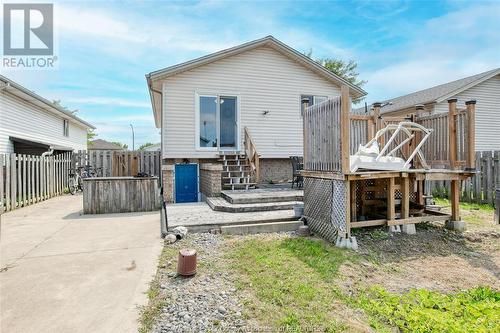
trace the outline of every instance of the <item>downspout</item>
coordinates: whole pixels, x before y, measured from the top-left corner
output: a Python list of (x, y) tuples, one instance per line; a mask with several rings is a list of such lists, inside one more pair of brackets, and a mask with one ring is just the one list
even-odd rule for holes
[[(160, 126), (161, 130), (160, 147), (160, 182), (161, 186), (160, 187), (161, 205), (160, 214), (160, 235), (163, 239), (168, 233), (168, 219), (167, 212), (166, 203), (164, 195), (163, 178), (163, 172), (162, 168), (163, 162), (163, 110), (160, 110)], [(155, 90), (152, 85), (150, 75), (146, 75), (149, 90), (151, 91), (151, 97), (154, 93), (158, 93), (163, 100), (162, 91)], [(152, 97), (151, 99), (153, 108), (154, 108), (154, 102)], [(164, 104), (160, 103), (161, 107)]]

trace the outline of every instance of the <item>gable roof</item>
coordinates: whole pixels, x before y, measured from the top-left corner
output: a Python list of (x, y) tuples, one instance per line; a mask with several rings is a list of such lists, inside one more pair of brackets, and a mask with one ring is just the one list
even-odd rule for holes
[(117, 144), (112, 142), (107, 141), (102, 139), (97, 139), (90, 142), (89, 141), (88, 149), (91, 150), (123, 150), (123, 148)]
[(457, 94), (491, 78), (499, 74), (500, 74), (500, 68), (495, 69), (450, 82), (412, 93), (406, 95), (383, 101), (382, 103), (393, 103), (390, 105), (386, 105), (381, 109), (381, 113), (387, 113), (413, 107), (419, 104), (438, 103), (446, 100)]
[(31, 91), (26, 88), (2, 75), (0, 75), (0, 90), (4, 90), (18, 97), (27, 102), (37, 106), (45, 110), (58, 115), (71, 121), (75, 122), (84, 127), (88, 129), (95, 129), (95, 127), (91, 124), (78, 117), (73, 113), (50, 101)]
[(251, 50), (263, 46), (269, 46), (288, 57), (338, 85), (345, 85), (349, 86), (351, 95), (355, 98), (363, 97), (367, 94), (364, 90), (358, 87), (341, 77), (333, 73), (320, 64), (282, 42), (272, 36), (266, 36), (266, 37), (249, 42), (227, 49), (159, 70), (146, 74), (146, 78), (154, 113), (156, 126), (159, 127), (160, 120), (161, 100), (161, 87), (155, 84), (166, 78), (191, 69)]

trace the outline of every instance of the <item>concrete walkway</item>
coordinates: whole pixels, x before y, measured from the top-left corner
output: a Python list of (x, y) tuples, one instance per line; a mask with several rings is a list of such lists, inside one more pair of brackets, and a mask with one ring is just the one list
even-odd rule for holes
[(63, 196), (2, 215), (0, 232), (0, 298), (1, 332), (137, 332), (137, 306), (147, 303), (145, 292), (156, 270), (157, 259), (161, 252), (162, 244), (159, 234), (159, 213), (141, 213), (82, 216), (82, 196)]

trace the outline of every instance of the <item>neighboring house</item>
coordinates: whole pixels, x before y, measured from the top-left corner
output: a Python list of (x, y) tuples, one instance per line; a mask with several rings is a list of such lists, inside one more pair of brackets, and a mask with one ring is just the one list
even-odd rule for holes
[(500, 67), (489, 71), (454, 81), (423, 90), (399, 97), (383, 101), (382, 104), (390, 103), (381, 108), (381, 114), (395, 116), (400, 115), (404, 116), (415, 112), (415, 105), (424, 105), (424, 113), (429, 114), (448, 111), (448, 99), (457, 99), (457, 104), (458, 108), (465, 108), (465, 102), (469, 100), (476, 100), (475, 135), (476, 151), (493, 150), (500, 150)]
[[(195, 197), (179, 200), (180, 193), (174, 192), (184, 188), (194, 189), (204, 195), (213, 195), (219, 192), (221, 169), (218, 159), (221, 152), (236, 151), (244, 152), (245, 127), (251, 136), (260, 159), (260, 181), (291, 179), (292, 169), (289, 156), (302, 155), (303, 143), (301, 108), (303, 99), (308, 99), (310, 104), (318, 103), (328, 98), (339, 96), (342, 84), (349, 87), (352, 99), (366, 95), (364, 91), (329, 71), (317, 63), (271, 36), (264, 38), (157, 71), (146, 75), (156, 126), (162, 129), (162, 154), (165, 195), (169, 201), (194, 201)], [(181, 171), (180, 164), (190, 166)]]
[(44, 152), (53, 149), (56, 154), (61, 152), (87, 149), (87, 131), (95, 127), (72, 113), (49, 101), (7, 78), (0, 75), (0, 153), (14, 153), (36, 155), (40, 155)]
[(157, 143), (152, 145), (151, 145), (143, 149), (145, 151), (160, 151), (161, 149), (161, 143)]
[(111, 142), (101, 139), (95, 139), (97, 140), (90, 141), (88, 145), (88, 150), (112, 150), (119, 151), (124, 150), (121, 146), (115, 143)]

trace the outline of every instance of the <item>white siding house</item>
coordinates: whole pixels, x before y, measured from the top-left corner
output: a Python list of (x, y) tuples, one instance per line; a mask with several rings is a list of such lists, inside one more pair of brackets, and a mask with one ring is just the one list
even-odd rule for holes
[[(95, 127), (51, 102), (37, 95), (7, 78), (0, 76), (0, 153), (12, 153), (16, 152), (25, 153), (32, 151), (43, 151), (50, 147), (57, 151), (82, 150), (87, 149), (87, 131)], [(21, 147), (24, 151), (16, 151), (16, 147)]]
[(289, 157), (302, 155), (303, 147), (302, 120), (301, 111), (303, 98), (309, 100), (309, 104), (315, 104), (332, 97), (340, 96), (341, 85), (348, 86), (352, 98), (359, 98), (367, 93), (337, 76), (312, 60), (269, 35), (267, 37), (151, 73), (146, 76), (152, 103), (156, 126), (162, 129), (161, 141), (164, 164), (173, 165), (186, 162), (202, 164), (215, 163), (220, 151), (244, 151), (245, 127), (251, 136), (261, 159), (261, 174), (265, 180), (290, 179), (292, 170)]
[(465, 102), (471, 100), (476, 100), (476, 122), (475, 135), (476, 151), (493, 150), (500, 150), (500, 68), (492, 70), (430, 88), (403, 96), (387, 100), (382, 103), (388, 105), (381, 109), (382, 115), (404, 115), (413, 113), (417, 104), (424, 105), (426, 113), (448, 112), (448, 99), (457, 99), (457, 107), (462, 109), (465, 108)]

